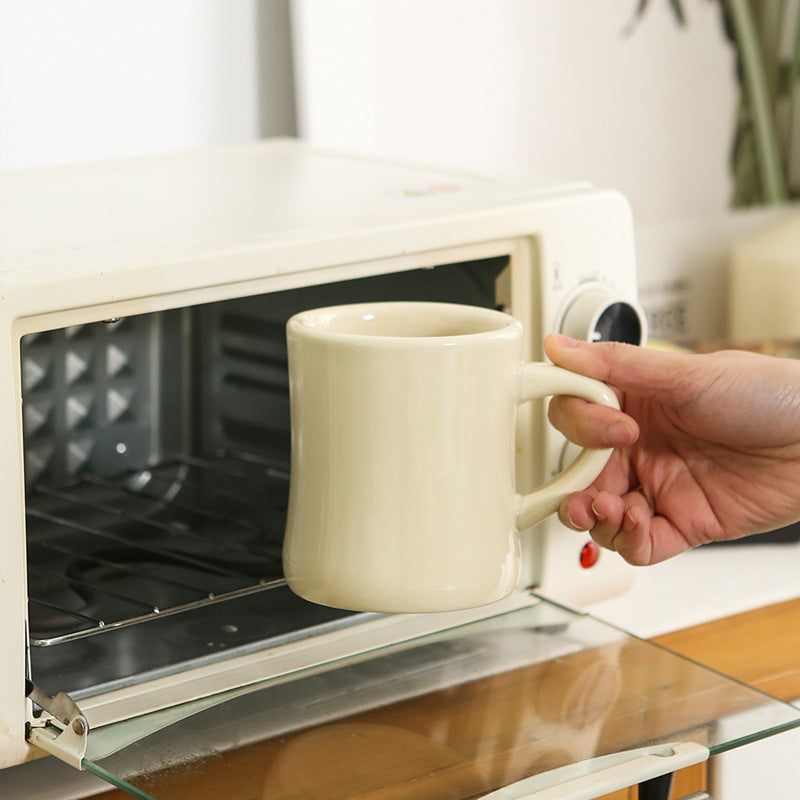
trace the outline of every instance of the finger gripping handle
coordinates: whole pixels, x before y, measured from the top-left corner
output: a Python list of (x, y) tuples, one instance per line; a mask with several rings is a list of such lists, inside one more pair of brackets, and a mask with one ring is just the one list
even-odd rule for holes
[[(568, 468), (540, 487), (527, 494), (517, 496), (517, 529), (522, 530), (539, 522), (549, 515), (557, 511), (563, 499), (573, 492), (582, 490), (591, 484), (605, 466), (613, 450), (584, 448)], [(517, 387), (517, 403), (554, 395), (568, 395), (580, 397), (588, 401), (619, 409), (619, 404), (615, 393), (604, 383), (549, 364), (541, 363), (525, 363), (520, 369)]]

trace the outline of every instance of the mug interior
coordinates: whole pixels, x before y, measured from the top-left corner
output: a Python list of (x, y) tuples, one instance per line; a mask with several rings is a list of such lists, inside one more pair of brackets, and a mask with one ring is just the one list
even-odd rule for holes
[(386, 302), (332, 307), (303, 312), (296, 317), (296, 322), (306, 328), (330, 334), (383, 338), (427, 338), (456, 337), (484, 334), (512, 329), (519, 324), (514, 318), (502, 312), (479, 307), (442, 303), (406, 302)]

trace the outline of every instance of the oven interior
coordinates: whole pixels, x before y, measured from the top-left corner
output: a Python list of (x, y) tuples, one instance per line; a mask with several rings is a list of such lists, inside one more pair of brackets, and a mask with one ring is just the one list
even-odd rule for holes
[(286, 588), (280, 566), (289, 478), (290, 437), (285, 322), (295, 312), (312, 307), (362, 301), (433, 300), (503, 308), (498, 290), (510, 261), (506, 255), (493, 258), (385, 274), (28, 334), (21, 340), (29, 609), (29, 653), (32, 678), (47, 692), (68, 691), (75, 699), (204, 663), (293, 640), (358, 621), (362, 616), (301, 601)]

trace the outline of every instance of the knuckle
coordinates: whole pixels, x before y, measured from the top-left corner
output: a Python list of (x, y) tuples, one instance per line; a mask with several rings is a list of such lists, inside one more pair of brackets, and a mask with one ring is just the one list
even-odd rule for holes
[(626, 362), (630, 354), (631, 350), (634, 346), (624, 342), (612, 341), (602, 343), (603, 353), (603, 376), (601, 380), (612, 385), (616, 383), (615, 377), (620, 364)]

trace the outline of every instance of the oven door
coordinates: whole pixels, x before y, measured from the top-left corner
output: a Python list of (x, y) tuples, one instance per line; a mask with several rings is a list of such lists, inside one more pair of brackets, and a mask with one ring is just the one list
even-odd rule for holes
[(577, 613), (532, 594), (522, 593), (497, 613), (390, 645), (310, 665), (262, 682), (123, 722), (85, 731), (82, 716), (33, 728), (30, 740), (56, 754), (61, 747), (76, 766), (99, 775), (139, 798), (207, 796), (290, 798), (400, 798), (587, 799), (657, 778), (713, 755), (800, 724), (800, 711), (651, 643), (629, 635), (586, 614)]

